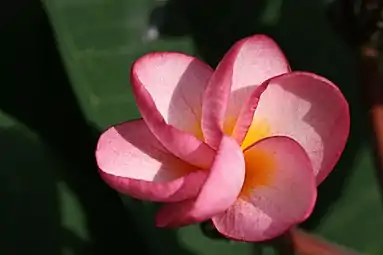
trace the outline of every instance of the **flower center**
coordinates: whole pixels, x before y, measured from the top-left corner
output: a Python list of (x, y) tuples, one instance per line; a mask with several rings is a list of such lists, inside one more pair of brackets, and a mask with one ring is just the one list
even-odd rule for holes
[[(271, 132), (269, 124), (264, 120), (259, 118), (255, 118), (252, 123), (250, 127), (246, 136), (241, 145), (244, 154), (246, 171), (245, 174), (245, 180), (241, 191), (239, 196), (243, 198), (248, 197), (252, 194), (251, 193), (256, 187), (265, 186), (269, 184), (274, 174), (274, 170), (276, 169), (275, 164), (274, 156), (268, 152), (266, 152), (260, 149), (250, 147), (251, 145), (260, 140), (269, 136)], [(226, 120), (225, 123), (225, 133), (230, 134), (232, 133), (236, 120)]]
[(274, 157), (271, 153), (263, 151), (263, 150), (255, 148), (251, 148), (251, 149), (244, 151), (245, 165), (246, 170), (245, 175), (245, 180), (240, 193), (239, 197), (249, 197), (255, 188), (263, 186), (267, 186), (271, 181), (274, 175), (276, 167)]
[(242, 150), (244, 150), (250, 146), (254, 143), (260, 140), (269, 136), (271, 132), (270, 127), (266, 120), (260, 119), (254, 119), (250, 127), (246, 136), (241, 145)]
[[(252, 148), (251, 145), (260, 140), (271, 135), (270, 127), (267, 121), (259, 118), (255, 118), (252, 123), (241, 145), (244, 155), (246, 171), (245, 174), (245, 179), (239, 197), (245, 199), (249, 197), (255, 188), (268, 185), (273, 177), (276, 169), (274, 157), (271, 153), (256, 148)], [(236, 118), (226, 118), (224, 124), (224, 132), (228, 135), (232, 135), (233, 130), (236, 123)], [(202, 131), (199, 124), (195, 129), (194, 135), (199, 139), (204, 140)]]

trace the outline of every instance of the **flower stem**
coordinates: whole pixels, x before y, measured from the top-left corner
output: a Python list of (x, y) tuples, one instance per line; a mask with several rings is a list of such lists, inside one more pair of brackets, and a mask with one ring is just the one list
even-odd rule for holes
[[(290, 239), (296, 253), (300, 255), (355, 255), (360, 254), (348, 248), (330, 242), (322, 238), (306, 232), (297, 228), (293, 228), (289, 233)], [(285, 254), (284, 252), (280, 254)]]

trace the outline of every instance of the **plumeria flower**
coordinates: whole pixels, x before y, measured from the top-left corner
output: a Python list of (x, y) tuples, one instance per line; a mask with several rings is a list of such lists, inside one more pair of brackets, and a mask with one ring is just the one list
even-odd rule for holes
[(150, 53), (137, 60), (131, 68), (131, 82), (134, 94), (142, 119), (125, 122), (111, 127), (100, 136), (96, 152), (96, 157), (102, 178), (115, 190), (138, 199), (165, 203), (156, 216), (156, 224), (160, 227), (178, 227), (205, 221), (210, 219), (219, 232), (230, 239), (245, 241), (262, 241), (276, 237), (307, 218), (312, 212), (317, 196), (317, 187), (333, 169), (345, 146), (349, 131), (349, 110), (347, 102), (337, 87), (328, 80), (313, 73), (292, 71), (283, 53), (273, 40), (262, 34), (239, 40), (225, 55), (215, 70), (194, 57), (174, 52)]

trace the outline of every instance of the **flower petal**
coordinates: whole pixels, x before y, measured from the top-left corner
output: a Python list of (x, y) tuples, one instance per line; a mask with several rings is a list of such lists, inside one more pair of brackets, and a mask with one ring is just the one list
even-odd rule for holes
[(219, 146), (216, 157), (205, 183), (203, 185), (197, 198), (165, 205), (159, 211), (156, 218), (157, 226), (162, 227), (178, 227), (203, 221), (208, 219), (215, 215), (224, 211), (234, 203), (240, 191), (244, 181), (245, 169), (243, 154), (235, 140), (228, 136), (224, 136)]
[(180, 201), (197, 195), (207, 176), (205, 171), (199, 170), (175, 157), (164, 148), (151, 133), (143, 120), (136, 120), (117, 125), (106, 130), (101, 136), (98, 142), (96, 153), (96, 158), (102, 178), (113, 188), (122, 193), (140, 199), (154, 201), (169, 202)]
[[(243, 103), (246, 102), (249, 95), (254, 88), (270, 78), (291, 71), (284, 54), (272, 39), (264, 35), (256, 35), (241, 40), (234, 44), (219, 64), (208, 85), (204, 96), (202, 116), (202, 129), (206, 142), (214, 148), (218, 147), (222, 134), (222, 125), (231, 126), (235, 122)], [(225, 114), (227, 123), (223, 123)]]
[(137, 104), (143, 118), (154, 135), (170, 152), (189, 163), (208, 169), (211, 165), (214, 155), (214, 151), (208, 146), (202, 142), (202, 134), (200, 126), (202, 95), (208, 80), (212, 72), (209, 67), (196, 59), (179, 53), (153, 53), (145, 56), (136, 61), (133, 66), (131, 72), (131, 81)]
[[(283, 135), (291, 137), (299, 143), (306, 151), (313, 164), (314, 172), (317, 177), (317, 183), (320, 184), (334, 167), (340, 156), (345, 146), (349, 132), (350, 120), (348, 104), (339, 89), (332, 83), (326, 79), (315, 74), (302, 72), (295, 72), (272, 78), (269, 82), (267, 88), (260, 98), (254, 117), (251, 129), (257, 130), (257, 126), (267, 126), (263, 135)], [(244, 139), (249, 145), (253, 142), (250, 135)], [(260, 138), (254, 135), (254, 138)]]
[(264, 83), (254, 89), (248, 100), (242, 107), (232, 132), (232, 136), (240, 145), (243, 142), (246, 136), (253, 121), (253, 117), (255, 112), (261, 95), (265, 90), (267, 86), (267, 80), (266, 83)]
[(316, 185), (310, 160), (302, 147), (296, 142), (290, 138), (286, 137), (270, 137), (260, 141), (245, 151), (246, 171), (245, 184), (237, 201), (225, 212), (212, 218), (213, 223), (219, 232), (232, 239), (251, 242), (268, 240), (277, 236), (286, 231), (294, 225), (303, 221), (311, 214), (316, 200)]

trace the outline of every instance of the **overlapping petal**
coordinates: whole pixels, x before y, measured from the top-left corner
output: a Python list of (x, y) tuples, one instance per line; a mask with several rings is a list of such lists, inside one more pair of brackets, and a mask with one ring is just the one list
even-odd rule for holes
[(209, 174), (196, 199), (192, 199), (176, 203), (168, 204), (164, 205), (157, 214), (156, 221), (158, 226), (165, 227), (175, 227), (182, 226), (199, 222), (209, 219), (213, 216), (224, 211), (234, 203), (237, 198), (243, 184), (245, 173), (245, 168), (243, 154), (237, 142), (232, 137), (224, 136), (218, 148), (217, 154)]
[(231, 133), (243, 103), (246, 102), (249, 96), (255, 87), (271, 77), (291, 71), (283, 53), (273, 40), (266, 36), (262, 35), (256, 35), (238, 41), (227, 53), (219, 64), (212, 77), (208, 85), (204, 96), (202, 116), (202, 129), (206, 142), (214, 148), (217, 148), (222, 136), (220, 129), (224, 125), (227, 133)]
[(214, 157), (214, 152), (211, 148), (201, 141), (202, 138), (200, 124), (202, 99), (202, 95), (212, 72), (211, 68), (192, 57), (178, 53), (153, 53), (145, 56), (136, 61), (133, 66), (131, 72), (131, 82), (138, 107), (144, 120), (155, 137), (173, 154), (191, 164), (207, 169), (209, 168)]
[[(236, 120), (234, 127), (232, 131), (232, 136), (241, 146), (246, 136), (249, 132), (249, 130), (253, 121), (254, 114), (258, 105), (260, 97), (267, 87), (267, 81), (254, 89), (250, 95), (247, 101), (243, 105)], [(263, 138), (262, 136), (258, 138)]]
[(316, 198), (316, 184), (310, 160), (302, 147), (295, 141), (287, 137), (269, 137), (260, 141), (245, 151), (246, 171), (246, 176), (245, 183), (240, 196), (236, 202), (227, 210), (223, 213), (212, 218), (213, 223), (219, 232), (232, 239), (246, 241), (263, 241), (279, 235), (286, 231), (292, 226), (305, 220), (311, 214)]
[(102, 178), (113, 188), (122, 193), (140, 199), (152, 201), (169, 202), (179, 201), (193, 197), (197, 195), (208, 174), (178, 159), (163, 147), (151, 133), (142, 119), (123, 123), (110, 128), (103, 133), (99, 140), (96, 152), (96, 158)]
[[(313, 164), (314, 172), (317, 176), (317, 184), (321, 183), (333, 168), (337, 162), (345, 146), (348, 136), (350, 123), (349, 110), (347, 102), (337, 87), (326, 79), (315, 74), (302, 72), (294, 72), (273, 78), (269, 81), (266, 89), (260, 98), (254, 117), (251, 129), (258, 130), (262, 129), (265, 130), (264, 135), (270, 136), (277, 135), (283, 135), (291, 137), (299, 143), (306, 151)], [(252, 144), (251, 138), (252, 134), (248, 134), (246, 144)]]

